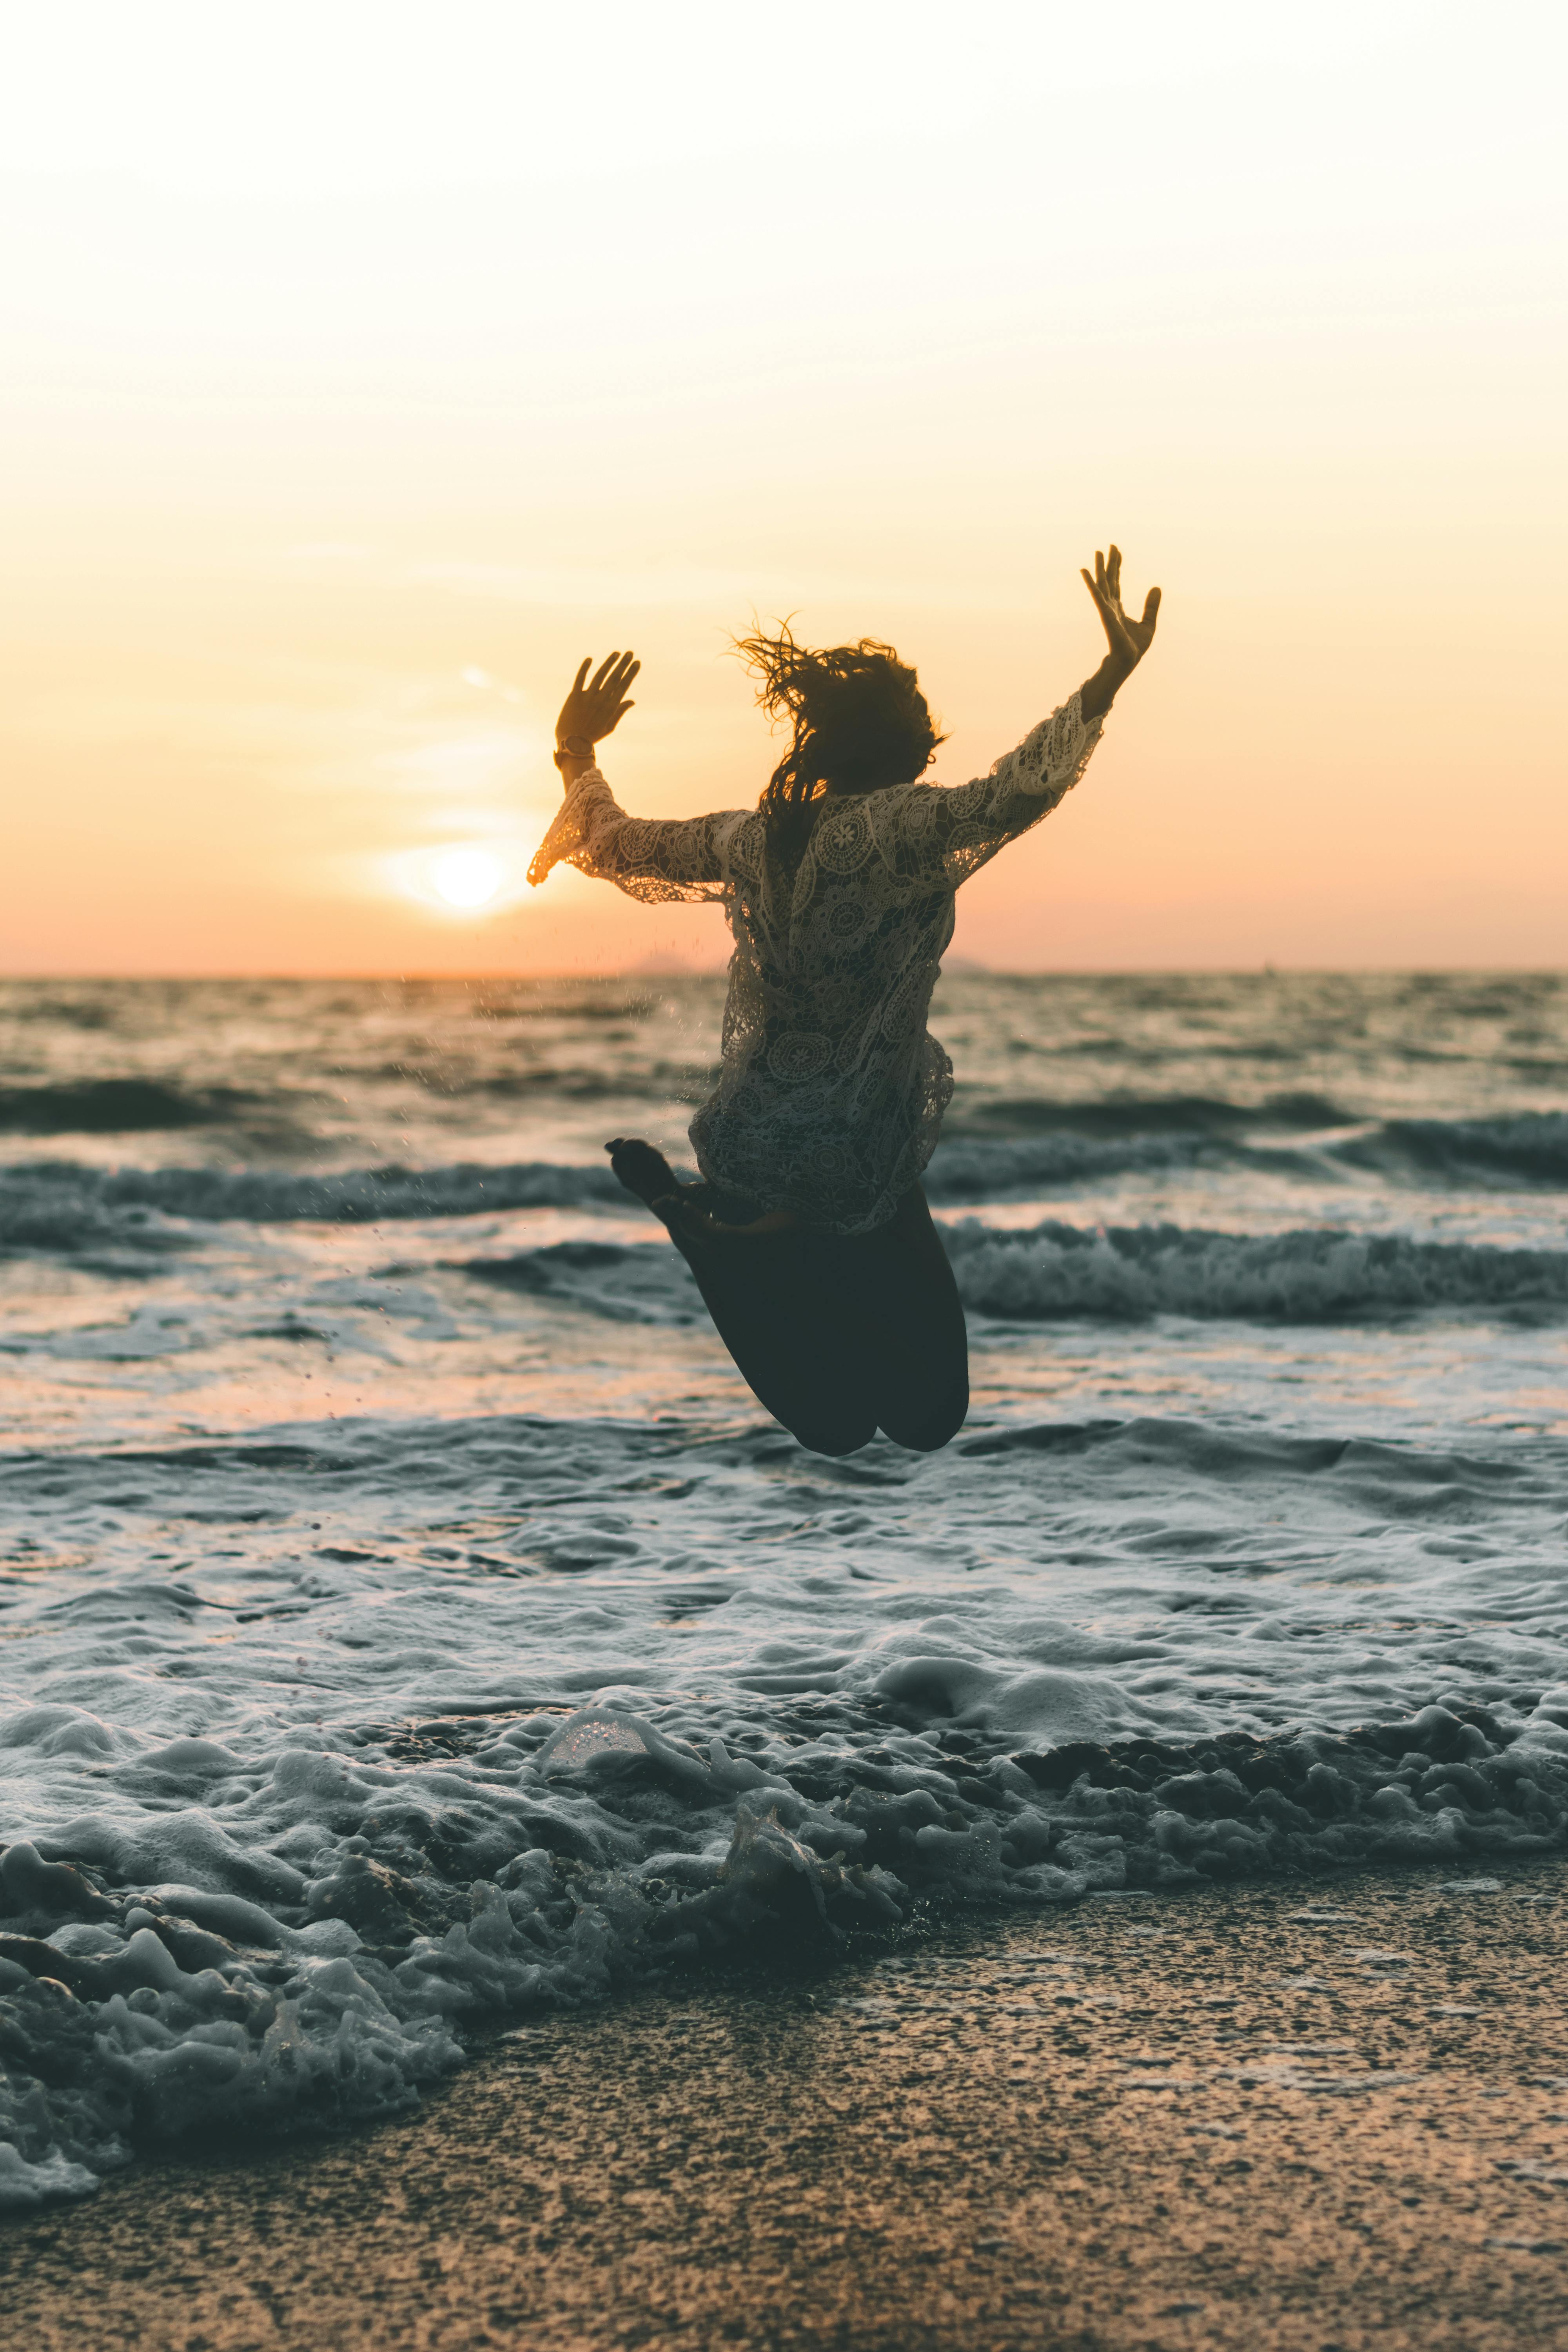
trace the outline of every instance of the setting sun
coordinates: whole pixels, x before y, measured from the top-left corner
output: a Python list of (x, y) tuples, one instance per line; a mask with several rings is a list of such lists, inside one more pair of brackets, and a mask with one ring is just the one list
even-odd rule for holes
[(457, 848), (439, 856), (433, 868), (433, 881), (438, 896), (448, 905), (458, 909), (476, 909), (493, 901), (505, 877), (501, 861), (490, 852), (475, 848)]
[[(152, 10), (17, 11), (5, 55), (5, 366), (3, 766), (15, 785), (0, 894), (0, 961), (8, 972), (468, 969), (480, 919), (509, 917), (485, 950), (522, 972), (604, 971), (660, 953), (719, 968), (729, 948), (713, 908), (641, 915), (566, 874), (529, 893), (522, 869), (560, 802), (549, 730), (579, 660), (631, 644), (645, 662), (636, 709), (605, 754), (622, 804), (647, 818), (754, 803), (778, 754), (726, 644), (751, 618), (793, 614), (803, 643), (884, 637), (915, 664), (947, 734), (933, 777), (980, 777), (1100, 656), (1077, 566), (1110, 535), (1168, 596), (1161, 670), (1113, 718), (1089, 791), (965, 894), (960, 951), (1016, 969), (1556, 963), (1567, 839), (1552, 565), (1563, 494), (1555, 13), (1368, 0), (1301, 10), (993, 5), (959, 20), (921, 0), (797, 9), (791, 33), (689, 0), (680, 35), (615, 0), (607, 44), (576, 14), (462, 0), (460, 39), (416, 6), (217, 10), (159, 0)], [(795, 206), (787, 290), (733, 189), (736, 155)], [(595, 272), (632, 224), (637, 267), (611, 302)], [(573, 89), (594, 82), (596, 165), (584, 176)], [(1529, 515), (1497, 597), (1499, 518)], [(519, 141), (517, 91), (542, 93)]]

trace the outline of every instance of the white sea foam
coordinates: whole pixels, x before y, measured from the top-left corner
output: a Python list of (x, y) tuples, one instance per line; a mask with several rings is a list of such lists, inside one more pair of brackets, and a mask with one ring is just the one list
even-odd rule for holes
[[(466, 2029), (546, 2002), (580, 2002), (707, 1951), (837, 1941), (851, 1927), (897, 1923), (921, 1896), (1049, 1904), (1132, 1885), (1156, 1891), (1262, 1870), (1538, 1853), (1561, 1843), (1568, 1818), (1568, 1707), (1508, 1725), (1430, 1706), (1409, 1723), (1372, 1733), (1173, 1742), (1076, 1740), (1037, 1754), (975, 1746), (958, 1761), (929, 1730), (763, 1742), (732, 1756), (720, 1732), (688, 1745), (643, 1717), (595, 1707), (570, 1717), (529, 1755), (538, 1727), (525, 1717), (439, 1764), (388, 1764), (296, 1737), (266, 1769), (198, 1741), (136, 1759), (168, 1810), (132, 1832), (98, 1812), (7, 1850), (0, 1964), (7, 2082), (0, 2093), (0, 2208), (89, 2191), (141, 2136), (169, 2136), (221, 2113), (226, 2125), (365, 2119), (395, 2112), (459, 2061)], [(942, 1662), (912, 1660), (881, 1677), (882, 1696), (931, 1711)], [(52, 1733), (98, 1726), (47, 1709)]]
[[(98, 1560), (10, 1570), (12, 1656), (33, 1644), (32, 1691), (0, 1735), (0, 1956), (10, 2103), (1, 2128), (27, 2170), (0, 2178), (0, 2197), (82, 2189), (134, 2146), (215, 2116), (269, 2124), (387, 2114), (458, 2062), (468, 2032), (532, 2004), (591, 2000), (703, 1952), (826, 1943), (938, 1898), (1047, 1904), (1131, 1886), (1157, 1891), (1247, 1872), (1433, 1859), (1456, 1871), (1555, 1846), (1568, 1826), (1568, 1632), (1553, 1605), (1563, 1467), (1557, 1450), (1479, 1444), (1457, 1454), (1159, 1421), (1005, 1424), (965, 1435), (944, 1461), (880, 1454), (860, 1465), (816, 1465), (759, 1428), (741, 1436), (484, 1420), (293, 1429), (251, 1443), (78, 1455), (69, 1475), (68, 1524), (101, 1530)], [(61, 1474), (48, 1454), (16, 1465), (10, 1493), (22, 1520), (47, 1524)], [(185, 1553), (153, 1563), (146, 1537), (184, 1524)], [(459, 1549), (440, 1538), (457, 1507), (468, 1527)], [(1366, 1607), (1371, 1566), (1392, 1598)]]

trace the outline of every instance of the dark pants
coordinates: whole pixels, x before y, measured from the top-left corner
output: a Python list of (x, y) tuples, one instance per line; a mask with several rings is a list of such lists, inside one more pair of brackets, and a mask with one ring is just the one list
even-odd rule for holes
[[(929, 1452), (946, 1444), (963, 1423), (968, 1406), (967, 1329), (952, 1272), (920, 1185), (902, 1198), (890, 1222), (868, 1234), (847, 1237), (797, 1228), (781, 1234), (750, 1237), (670, 1234), (692, 1271), (724, 1345), (760, 1402), (810, 1450), (835, 1456), (858, 1450), (880, 1429), (901, 1446)], [(688, 1197), (726, 1222), (744, 1222), (757, 1211), (704, 1186)]]

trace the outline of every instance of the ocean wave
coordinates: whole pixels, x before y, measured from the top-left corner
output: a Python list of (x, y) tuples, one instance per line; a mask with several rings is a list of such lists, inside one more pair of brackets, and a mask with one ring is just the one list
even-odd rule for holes
[(57, 1252), (101, 1255), (106, 1249), (152, 1252), (191, 1245), (191, 1236), (170, 1220), (205, 1223), (317, 1221), (359, 1223), (464, 1216), (529, 1207), (575, 1207), (602, 1202), (626, 1206), (629, 1199), (605, 1164), (569, 1165), (541, 1161), (498, 1166), (472, 1162), (426, 1169), (394, 1165), (318, 1176), (280, 1171), (186, 1168), (100, 1170), (71, 1161), (31, 1161), (0, 1171), (0, 1253)]
[[(966, 1218), (943, 1229), (962, 1297), (971, 1312), (1005, 1320), (1139, 1319), (1163, 1314), (1206, 1318), (1298, 1322), (1345, 1321), (1433, 1310), (1489, 1311), (1523, 1319), (1554, 1318), (1568, 1308), (1568, 1253), (1310, 1228), (1261, 1235), (1162, 1224), (1087, 1229), (1054, 1219), (1018, 1232)], [(143, 1271), (163, 1255), (200, 1245), (203, 1225), (233, 1222), (437, 1220), (532, 1207), (630, 1206), (607, 1166), (542, 1163), (419, 1170), (395, 1167), (326, 1176), (222, 1170), (94, 1171), (71, 1163), (36, 1163), (0, 1174), (0, 1255), (60, 1255), (117, 1273)], [(701, 1314), (686, 1265), (668, 1244), (580, 1237), (498, 1256), (457, 1257), (452, 1264), (477, 1280), (552, 1299), (610, 1319), (686, 1325)]]
[[(627, 1205), (627, 1197), (604, 1162), (459, 1163), (425, 1167), (395, 1164), (317, 1174), (269, 1168), (179, 1167), (105, 1170), (55, 1158), (0, 1169), (0, 1252), (144, 1253), (186, 1245), (177, 1222), (376, 1222), (465, 1216), (520, 1208)], [(1297, 1143), (1263, 1141), (1218, 1122), (1204, 1131), (1114, 1132), (1120, 1119), (1149, 1109), (1112, 1105), (1102, 1134), (1053, 1126), (1046, 1132), (998, 1138), (960, 1133), (939, 1145), (924, 1178), (928, 1195), (942, 1206), (1074, 1191), (1125, 1173), (1160, 1174), (1205, 1166), (1251, 1164), (1274, 1173), (1370, 1168), (1395, 1179), (1568, 1187), (1568, 1113), (1525, 1114), (1486, 1120), (1386, 1122), (1358, 1134)], [(172, 1097), (160, 1116), (174, 1126), (209, 1116), (216, 1095)], [(1413, 1254), (1399, 1290), (1403, 1303), (1420, 1303)], [(1292, 1097), (1303, 1124), (1331, 1105)], [(89, 1088), (31, 1090), (34, 1096), (91, 1095)], [(1474, 1274), (1490, 1301), (1494, 1276)], [(235, 1092), (225, 1117), (251, 1100)]]
[[(64, 1159), (19, 1162), (0, 1171), (0, 1252), (98, 1251), (118, 1244), (136, 1253), (185, 1245), (190, 1238), (171, 1223), (377, 1222), (466, 1216), (521, 1208), (631, 1204), (605, 1162), (460, 1163), (420, 1168), (398, 1164), (314, 1175), (288, 1170), (205, 1167), (103, 1170)], [(1100, 1141), (1067, 1133), (1014, 1140), (961, 1140), (941, 1146), (925, 1178), (929, 1196), (940, 1202), (962, 1202), (1062, 1188), (1131, 1170), (1162, 1171), (1191, 1165), (1211, 1149), (1205, 1138), (1162, 1137)]]
[(1321, 1874), (1351, 1864), (1474, 1864), (1563, 1849), (1568, 1830), (1568, 1694), (1547, 1694), (1522, 1720), (1453, 1702), (1371, 1727), (1168, 1741), (1139, 1736), (1017, 1748), (952, 1730), (977, 1668), (938, 1656), (892, 1662), (858, 1723), (841, 1707), (814, 1731), (676, 1724), (604, 1706), (429, 1722), (338, 1740), (298, 1728), (271, 1758), (242, 1755), (201, 1737), (138, 1744), (81, 1709), (40, 1706), (7, 1724), (4, 1744), (132, 1771), (156, 1805), (128, 1822), (100, 1811), (0, 1853), (0, 2207), (87, 2193), (142, 2146), (213, 2124), (279, 2129), (398, 2113), (460, 2063), (468, 2036), (509, 2015), (604, 1998), (676, 1965), (795, 1945), (830, 1954), (853, 1929), (891, 1929), (923, 1905), (977, 1900), (1043, 1907), (1129, 1887), (1161, 1892), (1263, 1874)]
[(466, 1070), (448, 1062), (424, 1066), (409, 1062), (392, 1063), (363, 1075), (411, 1083), (450, 1102), (480, 1097), (535, 1108), (542, 1099), (572, 1104), (604, 1102), (697, 1104), (710, 1091), (717, 1072), (708, 1066), (675, 1065), (629, 1057), (616, 1066), (564, 1063), (504, 1070)]
[(1553, 1188), (1568, 1186), (1568, 1112), (1543, 1112), (1462, 1120), (1400, 1119), (1386, 1121), (1373, 1133), (1334, 1145), (1334, 1156), (1347, 1163), (1397, 1173), (1408, 1169), (1460, 1181), (1510, 1179), (1514, 1183)]
[(1120, 1091), (1090, 1098), (1064, 1101), (1038, 1096), (971, 1095), (962, 1090), (947, 1124), (952, 1137), (1018, 1137), (1063, 1132), (1100, 1139), (1171, 1135), (1228, 1138), (1251, 1132), (1325, 1130), (1356, 1124), (1358, 1115), (1320, 1094), (1305, 1091), (1278, 1093), (1252, 1105), (1220, 1097), (1184, 1095), (1140, 1095)]
[(1305, 1322), (1333, 1321), (1436, 1309), (1492, 1309), (1530, 1317), (1560, 1315), (1568, 1306), (1568, 1253), (1458, 1244), (1422, 1243), (1399, 1235), (1366, 1235), (1314, 1228), (1260, 1237), (1161, 1224), (1089, 1231), (1053, 1221), (1022, 1233), (1000, 1232), (973, 1220), (947, 1228), (946, 1243), (966, 1307), (1005, 1320), (1078, 1317), (1118, 1320), (1167, 1314), (1209, 1318)]
[(33, 1135), (149, 1132), (229, 1123), (266, 1106), (268, 1099), (244, 1090), (223, 1087), (193, 1091), (145, 1078), (114, 1077), (60, 1084), (0, 1087), (0, 1132)]
[(686, 1263), (672, 1246), (654, 1243), (624, 1244), (589, 1238), (562, 1242), (498, 1258), (461, 1260), (459, 1269), (472, 1278), (558, 1302), (617, 1320), (680, 1327), (705, 1319), (705, 1309)]
[(1198, 1133), (1099, 1139), (1068, 1131), (993, 1140), (962, 1135), (939, 1145), (923, 1179), (929, 1199), (942, 1205), (1051, 1192), (1128, 1172), (1162, 1172), (1193, 1167), (1209, 1160), (1232, 1158), (1234, 1150), (1212, 1136)]
[(1363, 1125), (1359, 1133), (1332, 1133), (1352, 1124), (1352, 1115), (1315, 1096), (1277, 1097), (1270, 1108), (1253, 1113), (1226, 1102), (1170, 1097), (1082, 1106), (1007, 1103), (996, 1109), (997, 1123), (1018, 1132), (987, 1136), (990, 1108), (977, 1110), (937, 1150), (925, 1181), (932, 1200), (962, 1202), (1075, 1186), (1121, 1173), (1228, 1165), (1327, 1173), (1334, 1168), (1371, 1171), (1395, 1181), (1492, 1185), (1501, 1179), (1516, 1186), (1568, 1188), (1568, 1112), (1523, 1113), (1484, 1119), (1394, 1119)]
[[(1311, 1323), (1367, 1319), (1432, 1310), (1500, 1312), (1532, 1320), (1568, 1312), (1568, 1253), (1415, 1242), (1401, 1236), (1367, 1237), (1317, 1228), (1263, 1237), (1160, 1225), (1088, 1231), (1054, 1221), (1017, 1234), (968, 1220), (944, 1229), (947, 1248), (966, 1308), (1000, 1320), (1079, 1318), (1123, 1321), (1166, 1314), (1201, 1318)], [(619, 1320), (684, 1324), (701, 1318), (700, 1303), (684, 1263), (668, 1245), (568, 1241), (500, 1258), (461, 1261), (469, 1276)]]
[[(1090, 1236), (1065, 1224), (1043, 1223), (1029, 1234), (1004, 1235), (963, 1224), (948, 1230), (972, 1306), (994, 1313), (1153, 1313), (1307, 1315), (1440, 1305), (1555, 1305), (1562, 1297), (1562, 1261), (1553, 1254), (1298, 1232), (1265, 1240), (1150, 1226)], [(630, 1207), (629, 1199), (604, 1161), (390, 1165), (318, 1174), (268, 1168), (180, 1167), (103, 1170), (68, 1160), (38, 1160), (0, 1168), (0, 1255), (61, 1254), (126, 1271), (200, 1241), (189, 1228), (229, 1223), (359, 1223), (453, 1219), (526, 1208)], [(1300, 1163), (1297, 1149), (1196, 1134), (1091, 1136), (1056, 1131), (1022, 1139), (959, 1138), (940, 1145), (924, 1179), (931, 1201), (946, 1207), (1078, 1190), (1121, 1174), (1167, 1172), (1245, 1159), (1278, 1173)], [(1543, 1114), (1480, 1122), (1393, 1122), (1366, 1134), (1310, 1146), (1310, 1168), (1321, 1179), (1336, 1162), (1407, 1176), (1435, 1170), (1456, 1181), (1568, 1184), (1568, 1115)], [(570, 1292), (569, 1259), (476, 1269), (524, 1288)]]
[[(19, 1162), (0, 1170), (0, 1254), (58, 1253), (101, 1257), (119, 1249), (139, 1256), (189, 1246), (194, 1237), (180, 1223), (319, 1222), (374, 1223), (468, 1216), (525, 1208), (630, 1207), (630, 1198), (603, 1160), (583, 1164), (538, 1161), (495, 1165), (473, 1162), (420, 1168), (398, 1164), (314, 1175), (288, 1170), (205, 1167), (103, 1170), (64, 1159)], [(1166, 1139), (1100, 1143), (1069, 1135), (1017, 1141), (942, 1146), (927, 1178), (928, 1190), (937, 1201), (970, 1201), (1059, 1186), (1134, 1168), (1163, 1169), (1190, 1163), (1200, 1145)]]

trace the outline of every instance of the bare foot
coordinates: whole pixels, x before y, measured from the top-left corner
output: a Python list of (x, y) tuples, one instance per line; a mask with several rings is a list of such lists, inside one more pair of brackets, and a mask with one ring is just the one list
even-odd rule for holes
[(634, 1139), (615, 1139), (604, 1146), (610, 1158), (612, 1170), (620, 1182), (649, 1207), (668, 1196), (679, 1199), (683, 1190), (664, 1155), (644, 1140)]
[(605, 1145), (616, 1177), (668, 1227), (678, 1226), (689, 1237), (759, 1239), (795, 1229), (799, 1221), (793, 1213), (778, 1210), (768, 1212), (750, 1223), (742, 1224), (723, 1223), (695, 1204), (690, 1196), (698, 1188), (680, 1185), (663, 1153), (639, 1139), (615, 1139)]

